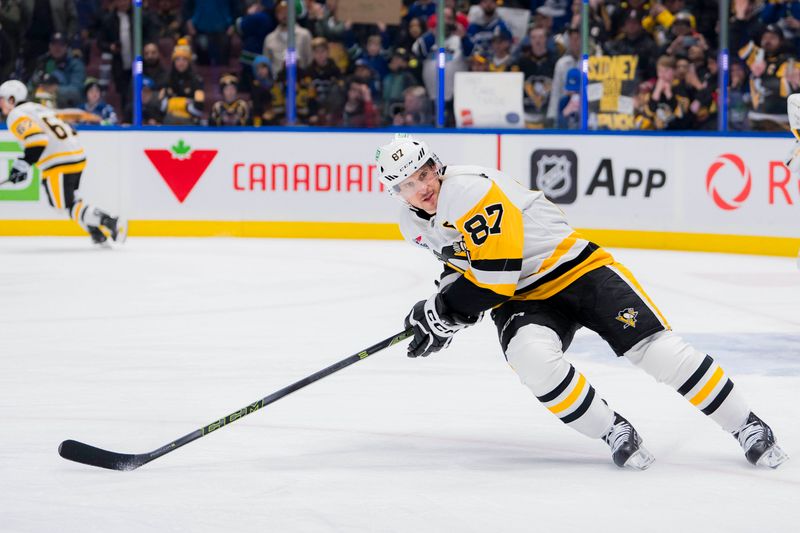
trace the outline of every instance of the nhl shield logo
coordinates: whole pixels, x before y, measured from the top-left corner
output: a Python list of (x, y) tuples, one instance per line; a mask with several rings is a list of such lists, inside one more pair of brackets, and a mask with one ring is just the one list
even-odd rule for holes
[(622, 329), (628, 329), (628, 327), (636, 328), (636, 319), (639, 313), (633, 308), (627, 308), (618, 312), (616, 320), (624, 324)]
[(572, 150), (553, 150), (536, 150), (532, 155), (531, 160), (532, 188), (541, 190), (547, 198), (555, 203), (566, 204), (574, 202), (577, 196), (577, 156)]

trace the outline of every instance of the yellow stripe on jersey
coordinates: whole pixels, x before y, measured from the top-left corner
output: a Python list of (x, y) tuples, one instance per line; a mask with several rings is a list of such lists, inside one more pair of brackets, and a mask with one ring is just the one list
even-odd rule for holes
[(23, 142), (24, 147), (25, 149), (29, 148), (38, 147), (46, 147), (48, 144), (48, 140), (45, 136), (37, 135), (35, 137), (29, 140)]
[(53, 206), (58, 209), (62, 209), (64, 207), (62, 201), (62, 173), (56, 173), (47, 177), (43, 177), (43, 182), (47, 189)]
[(573, 232), (559, 244), (550, 256), (542, 264), (537, 273), (538, 274), (547, 270), (557, 263), (574, 245), (578, 239), (583, 238), (579, 233)]
[(80, 172), (84, 170), (86, 165), (86, 160), (82, 161), (57, 165), (42, 171), (42, 178), (48, 178), (64, 174), (70, 174)]
[(602, 248), (597, 248), (585, 259), (554, 279), (538, 285), (527, 293), (525, 288), (520, 289), (520, 294), (514, 296), (513, 300), (542, 300), (551, 297), (564, 289), (585, 274), (591, 271), (606, 265), (612, 264), (614, 260), (612, 256)]
[(41, 166), (47, 162), (59, 157), (79, 156), (84, 154), (84, 150), (82, 148), (74, 151), (66, 152), (58, 152), (50, 155), (38, 161), (37, 164)]
[(465, 275), (468, 280), (477, 285), (503, 295), (512, 296), (515, 291), (522, 265), (524, 238), (522, 212), (505, 194), (496, 183), (492, 182), (490, 189), (479, 202), (456, 222), (455, 226), (463, 236), (468, 253), (470, 266)]

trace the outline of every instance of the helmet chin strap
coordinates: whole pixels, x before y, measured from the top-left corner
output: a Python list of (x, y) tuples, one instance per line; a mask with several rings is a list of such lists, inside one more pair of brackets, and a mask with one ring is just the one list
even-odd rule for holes
[(435, 214), (431, 214), (427, 212), (422, 209), (414, 207), (409, 204), (409, 209), (413, 212), (420, 218), (427, 221), (431, 219)]

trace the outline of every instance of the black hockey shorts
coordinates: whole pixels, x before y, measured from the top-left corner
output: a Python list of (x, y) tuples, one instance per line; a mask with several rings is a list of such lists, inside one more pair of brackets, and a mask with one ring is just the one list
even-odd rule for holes
[(42, 186), (46, 193), (49, 204), (58, 209), (72, 209), (75, 202), (76, 192), (79, 188), (82, 174), (82, 170), (75, 172), (64, 173), (58, 172), (58, 168), (51, 171), (47, 171), (43, 172)]
[(542, 300), (508, 301), (492, 311), (492, 317), (497, 327), (502, 348), (505, 352), (511, 340), (521, 327), (532, 324), (548, 327), (557, 333), (562, 343), (562, 351), (566, 351), (571, 343), (575, 333), (582, 325), (598, 333), (612, 348), (617, 356), (621, 356), (639, 342), (657, 332), (671, 328), (666, 320), (629, 271), (617, 262), (589, 272), (552, 297)]

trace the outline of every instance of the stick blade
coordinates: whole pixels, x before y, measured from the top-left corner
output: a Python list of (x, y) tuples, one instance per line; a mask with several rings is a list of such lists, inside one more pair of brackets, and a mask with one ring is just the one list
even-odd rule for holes
[(141, 456), (132, 454), (124, 454), (108, 451), (73, 440), (65, 440), (59, 446), (59, 454), (62, 458), (91, 466), (121, 471), (127, 471), (136, 469), (147, 461), (142, 459)]

